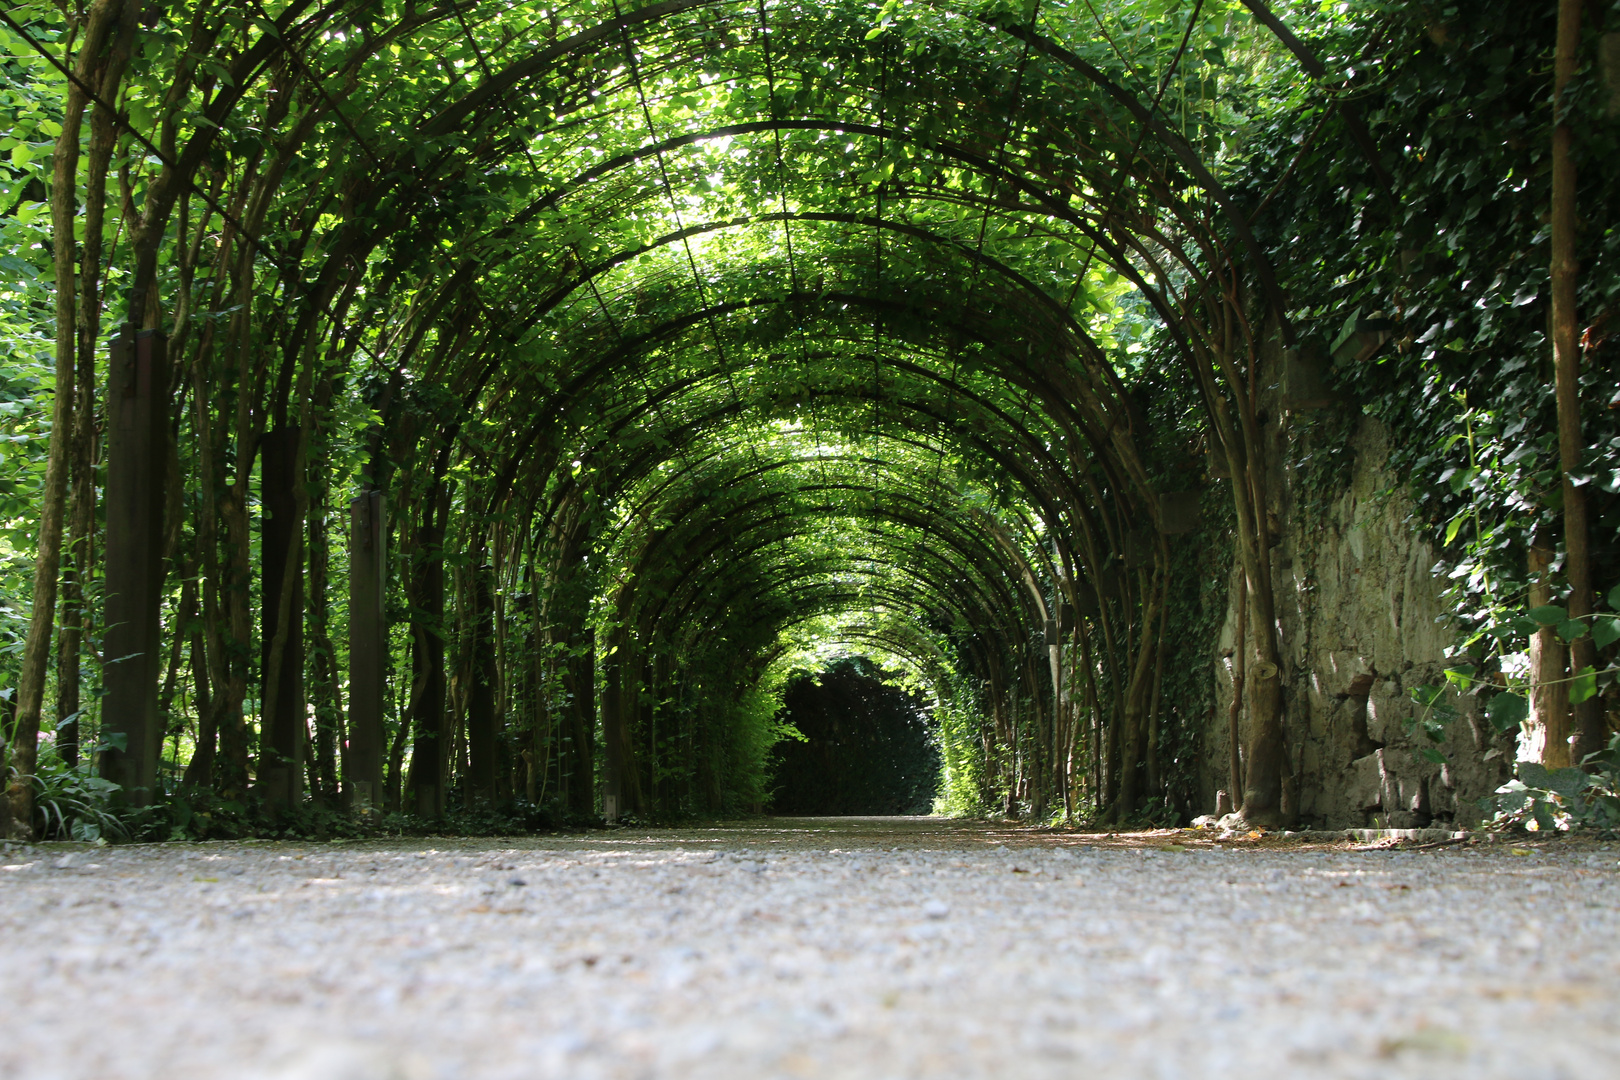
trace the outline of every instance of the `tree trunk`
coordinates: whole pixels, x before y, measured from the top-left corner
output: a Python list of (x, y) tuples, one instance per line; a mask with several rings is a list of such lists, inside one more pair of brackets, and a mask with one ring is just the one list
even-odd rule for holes
[[(383, 789), (385, 670), (389, 658), (385, 609), (386, 589), (386, 526), (383, 496), (380, 491), (364, 491), (350, 502), (349, 591), (349, 709), (347, 748), (344, 757), (344, 792), (349, 807), (362, 811), (382, 801)], [(401, 728), (408, 726), (402, 716)]]
[(494, 803), (499, 795), (496, 704), (497, 674), (494, 634), (494, 610), (491, 579), (494, 569), (486, 564), (469, 568), (472, 579), (470, 592), (472, 651), (467, 716), (467, 737), (469, 752), (469, 771), (468, 784), (475, 801)]
[(1232, 661), (1232, 699), (1228, 711), (1230, 800), (1234, 811), (1242, 811), (1243, 780), (1242, 759), (1242, 707), (1245, 690), (1247, 650), (1246, 646), (1248, 609), (1247, 602), (1247, 574), (1240, 571), (1238, 591), (1237, 618)]
[[(103, 104), (91, 108), (91, 137), (86, 167), (84, 230), (76, 310), (77, 352), (71, 456), (71, 504), (66, 566), (62, 575), (62, 613), (57, 672), (57, 751), (63, 762), (78, 764), (81, 699), (82, 644), (87, 622), (82, 589), (94, 563), (92, 548), (96, 503), (94, 474), (96, 351), (100, 334), (102, 238), (105, 221), (106, 181), (111, 156), (116, 146), (116, 116)], [(125, 58), (121, 49), (98, 69), (98, 83), (114, 82), (121, 74)]]
[[(1586, 486), (1574, 478), (1582, 469), (1583, 444), (1579, 394), (1580, 350), (1576, 303), (1578, 286), (1576, 168), (1571, 152), (1573, 134), (1563, 115), (1566, 87), (1577, 67), (1582, 0), (1559, 0), (1554, 76), (1554, 125), (1552, 155), (1551, 258), (1551, 298), (1556, 397), (1566, 556), (1565, 573), (1570, 588), (1566, 606), (1571, 620), (1582, 620), (1593, 611)], [(1579, 764), (1586, 755), (1604, 749), (1607, 732), (1601, 702), (1594, 692), (1573, 705), (1568, 752), (1572, 763)], [(1568, 646), (1571, 677), (1596, 667), (1596, 652), (1589, 633)]]
[(157, 700), (160, 641), (159, 624), (163, 577), (163, 536), (164, 488), (168, 470), (166, 393), (169, 380), (165, 341), (155, 330), (125, 331), (115, 345), (109, 367), (108, 465), (106, 496), (104, 682), (102, 775), (120, 785), (131, 802), (144, 805), (157, 795), (158, 764), (164, 727)]
[(210, 786), (212, 782), (217, 740), (217, 715), (211, 690), (204, 634), (202, 628), (193, 628), (190, 638), (188, 659), (194, 685), (193, 703), (198, 719), (197, 735), (192, 758), (184, 775), (184, 782), (189, 785)]
[[(1521, 737), (1519, 759), (1539, 762), (1550, 769), (1569, 766), (1569, 684), (1565, 679), (1568, 649), (1552, 627), (1544, 627), (1531, 636), (1530, 651), (1532, 685), (1530, 721)], [(1532, 540), (1528, 560), (1530, 582), (1529, 603), (1532, 608), (1552, 604), (1551, 568), (1555, 553), (1545, 537), (1538, 535)]]
[(330, 504), (329, 471), (324, 452), (312, 466), (312, 493), (308, 525), (308, 565), (309, 589), (307, 617), (310, 634), (313, 683), (309, 690), (314, 715), (315, 741), (312, 768), (312, 794), (325, 805), (335, 805), (339, 799), (337, 751), (341, 740), (342, 702), (334, 644), (329, 630), (330, 608), (328, 591), (330, 559), (329, 514)]
[(412, 610), (413, 682), (421, 684), (412, 707), (414, 738), (409, 785), (414, 793), (416, 815), (425, 818), (438, 818), (444, 814), (451, 749), (446, 714), (446, 677), (444, 659), (444, 569), (443, 546), (449, 494), (441, 484), (423, 504), (423, 522), (419, 529)]
[(77, 352), (76, 291), (75, 287), (77, 183), (80, 135), (87, 96), (78, 84), (89, 81), (109, 35), (123, 9), (125, 0), (98, 0), (85, 16), (84, 34), (74, 67), (77, 79), (69, 82), (53, 156), (53, 176), (50, 194), (55, 278), (55, 376), (51, 432), (40, 509), (40, 530), (36, 552), (30, 621), (16, 693), (16, 718), (11, 728), (11, 765), (15, 772), (5, 792), (11, 807), (11, 829), (20, 836), (31, 836), (33, 816), (33, 775), (37, 760), (39, 730), (53, 632), (68, 475), (68, 453), (71, 443)]
[(569, 699), (569, 726), (567, 751), (564, 758), (568, 784), (567, 796), (570, 810), (579, 817), (589, 817), (595, 810), (595, 732), (596, 728), (595, 649), (588, 637), (589, 631), (581, 629), (581, 636), (586, 637), (585, 646), (580, 655), (567, 657), (565, 683)]
[(302, 485), (300, 445), (302, 434), (298, 427), (286, 426), (266, 433), (261, 440), (261, 736), (256, 785), (268, 808), (283, 809), (296, 805), (301, 795), (306, 735), (303, 690), (303, 524), (298, 492)]

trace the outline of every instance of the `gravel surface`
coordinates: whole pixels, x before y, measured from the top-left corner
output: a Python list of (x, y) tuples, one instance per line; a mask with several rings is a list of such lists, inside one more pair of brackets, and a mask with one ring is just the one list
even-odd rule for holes
[(1259, 842), (1214, 845), (1191, 834), (1057, 835), (927, 819), (780, 819), (728, 828), (602, 832), (566, 837), (313, 844), (233, 843), (90, 849), (45, 845), (0, 856), (0, 968), (10, 987), (0, 1019), (0, 1075), (11, 1080), (120, 1077), (381, 1080), (472, 1078), (835, 1077), (1157, 1077), (1612, 1077), (1620, 1042), (1620, 848), (1610, 844), (1471, 845), (1412, 852)]

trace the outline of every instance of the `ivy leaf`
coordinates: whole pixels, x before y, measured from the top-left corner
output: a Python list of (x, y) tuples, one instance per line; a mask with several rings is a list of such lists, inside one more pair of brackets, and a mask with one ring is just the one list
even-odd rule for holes
[(1435, 706), (1440, 700), (1444, 692), (1442, 687), (1428, 684), (1413, 687), (1410, 691), (1410, 699), (1416, 704), (1426, 709)]
[(1529, 702), (1523, 695), (1510, 692), (1501, 692), (1492, 697), (1486, 709), (1487, 719), (1497, 731), (1504, 733), (1518, 729), (1529, 716)]
[(1453, 542), (1457, 534), (1466, 522), (1469, 516), (1469, 512), (1465, 511), (1455, 516), (1448, 525), (1445, 533), (1444, 544), (1449, 545)]
[(1620, 611), (1620, 586), (1617, 586), (1608, 593), (1607, 599), (1609, 606), (1615, 610)]
[(1580, 674), (1573, 679), (1570, 685), (1570, 704), (1578, 704), (1594, 698), (1597, 692), (1595, 667), (1587, 666)]
[(1511, 626), (1519, 635), (1527, 637), (1537, 632), (1540, 628), (1540, 624), (1528, 616), (1520, 616), (1512, 621)]
[(1591, 630), (1594, 645), (1598, 648), (1604, 648), (1620, 639), (1620, 617), (1614, 616), (1600, 616), (1594, 620)]
[(1564, 607), (1556, 605), (1547, 605), (1534, 608), (1529, 611), (1529, 617), (1542, 626), (1555, 626), (1568, 620), (1568, 612)]
[(1571, 642), (1585, 635), (1588, 631), (1587, 624), (1578, 620), (1566, 620), (1558, 625), (1557, 630), (1558, 635), (1566, 642)]
[(1461, 690), (1466, 690), (1472, 685), (1477, 669), (1472, 665), (1460, 665), (1444, 671), (1446, 679)]
[(1418, 755), (1425, 760), (1434, 764), (1446, 764), (1448, 760), (1443, 752), (1435, 748), (1429, 747), (1425, 747), (1418, 750)]

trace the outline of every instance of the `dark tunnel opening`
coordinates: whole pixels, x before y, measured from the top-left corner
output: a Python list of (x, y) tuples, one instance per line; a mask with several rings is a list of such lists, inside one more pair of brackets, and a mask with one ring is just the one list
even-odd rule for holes
[(802, 673), (789, 683), (778, 719), (790, 724), (805, 738), (784, 740), (776, 749), (772, 810), (778, 814), (807, 816), (928, 814), (940, 790), (942, 761), (921, 695), (892, 684), (893, 676), (863, 657), (848, 657), (835, 661), (818, 674)]

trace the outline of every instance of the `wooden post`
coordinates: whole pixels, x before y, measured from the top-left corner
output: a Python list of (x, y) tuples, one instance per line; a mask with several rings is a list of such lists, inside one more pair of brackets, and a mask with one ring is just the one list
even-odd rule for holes
[(168, 379), (166, 341), (158, 330), (123, 330), (110, 349), (107, 406), (107, 445), (104, 640), (105, 669), (100, 772), (120, 786), (130, 804), (150, 804), (156, 793), (164, 723), (158, 713), (159, 615), (163, 577), (162, 528), (167, 457), (166, 398)]
[[(303, 687), (304, 646), (303, 637), (304, 596), (302, 546), (303, 536), (295, 488), (304, 478), (295, 475), (300, 434), (298, 428), (288, 425), (263, 434), (261, 441), (261, 682), (270, 678), (272, 644), (278, 632), (282, 589), (291, 589), (286, 637), (277, 682), (275, 715), (262, 715), (257, 787), (268, 808), (277, 809), (294, 806), (302, 796), (307, 733)], [(289, 554), (296, 545), (292, 576), (286, 577)], [(268, 685), (261, 686), (261, 700), (269, 699)]]
[(381, 802), (384, 746), (383, 709), (385, 697), (385, 659), (387, 655), (385, 607), (387, 573), (384, 499), (381, 491), (365, 491), (350, 501), (349, 656), (349, 699), (348, 742), (344, 755), (344, 794), (349, 807), (364, 814)]

